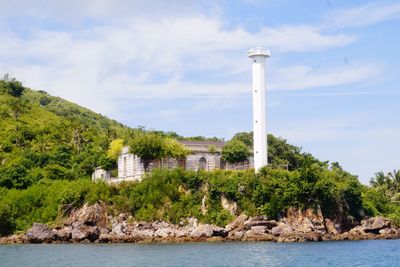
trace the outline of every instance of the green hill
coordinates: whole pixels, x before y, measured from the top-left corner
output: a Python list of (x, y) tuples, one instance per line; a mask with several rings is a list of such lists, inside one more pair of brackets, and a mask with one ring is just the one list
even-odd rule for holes
[(51, 96), (43, 91), (36, 91), (23, 87), (17, 80), (0, 80), (0, 187), (15, 188), (26, 188), (43, 178), (54, 179), (72, 179), (89, 177), (94, 167), (101, 165), (110, 169), (114, 163), (105, 157), (105, 152), (109, 144), (114, 139), (128, 134), (133, 130), (121, 124), (61, 98)]
[[(136, 133), (146, 131), (143, 127), (131, 128), (59, 97), (54, 97), (43, 91), (36, 91), (23, 86), (19, 81), (10, 78), (6, 75), (0, 82), (0, 187), (10, 188), (25, 189), (43, 179), (60, 180), (60, 179), (73, 180), (80, 178), (89, 178), (95, 167), (100, 166), (106, 169), (116, 169), (116, 161), (106, 158), (106, 151), (111, 141), (120, 138), (129, 141)], [(176, 139), (221, 141), (218, 137), (208, 138), (202, 136), (190, 137), (183, 137), (174, 132), (152, 131), (159, 135), (171, 137)]]

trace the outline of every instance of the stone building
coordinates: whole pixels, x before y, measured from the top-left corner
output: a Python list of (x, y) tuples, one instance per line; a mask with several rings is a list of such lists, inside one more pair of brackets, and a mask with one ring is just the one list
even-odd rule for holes
[[(150, 171), (155, 168), (174, 169), (179, 167), (188, 170), (198, 171), (201, 170), (212, 171), (217, 169), (234, 170), (242, 170), (254, 168), (254, 161), (252, 156), (243, 162), (234, 164), (228, 163), (221, 159), (221, 153), (225, 142), (203, 141), (189, 141), (183, 140), (179, 142), (192, 152), (184, 158), (177, 159), (175, 158), (164, 158), (160, 160), (153, 160), (149, 162), (147, 169)], [(124, 146), (118, 158), (118, 177), (111, 177), (110, 173), (99, 168), (96, 169), (92, 176), (92, 181), (105, 180), (109, 182), (134, 181), (137, 181), (141, 179), (145, 173), (145, 169), (143, 161), (136, 155), (129, 152), (129, 146)]]

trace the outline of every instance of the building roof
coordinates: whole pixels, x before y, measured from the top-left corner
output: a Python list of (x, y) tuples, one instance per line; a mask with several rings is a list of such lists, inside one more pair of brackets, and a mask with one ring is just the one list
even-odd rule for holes
[[(216, 148), (216, 152), (221, 152), (225, 144), (225, 142), (217, 141), (197, 141), (179, 140), (180, 143), (189, 149), (194, 152), (209, 152), (209, 150), (210, 146), (214, 146)], [(128, 154), (130, 153), (129, 148), (129, 146), (124, 146), (122, 149), (121, 154)]]
[(195, 141), (179, 140), (179, 142), (194, 152), (208, 152), (211, 145), (215, 147), (217, 152), (221, 152), (222, 149), (225, 144), (225, 142), (211, 141)]
[(179, 140), (180, 143), (187, 146), (210, 146), (223, 147), (225, 144), (225, 142), (217, 141), (197, 141), (183, 140)]

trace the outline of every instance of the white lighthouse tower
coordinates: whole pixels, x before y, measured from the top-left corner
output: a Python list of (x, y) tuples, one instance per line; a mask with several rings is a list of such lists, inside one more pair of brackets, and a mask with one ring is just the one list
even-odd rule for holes
[(266, 118), (266, 73), (265, 66), (266, 58), (270, 56), (270, 51), (259, 47), (248, 50), (247, 55), (252, 59), (252, 81), (253, 103), (253, 122), (254, 162), (254, 166), (256, 173), (261, 168), (268, 164)]

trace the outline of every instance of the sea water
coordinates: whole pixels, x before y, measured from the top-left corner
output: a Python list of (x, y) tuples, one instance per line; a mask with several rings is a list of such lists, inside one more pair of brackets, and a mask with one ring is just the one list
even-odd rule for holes
[(368, 241), (345, 241), (313, 243), (281, 243), (263, 242), (245, 243), (191, 243), (169, 244), (68, 244), (64, 245), (56, 244), (41, 245), (37, 244), (25, 245), (0, 245), (0, 266), (39, 266), (43, 267), (50, 266), (177, 266), (400, 266), (400, 240), (372, 240)]

